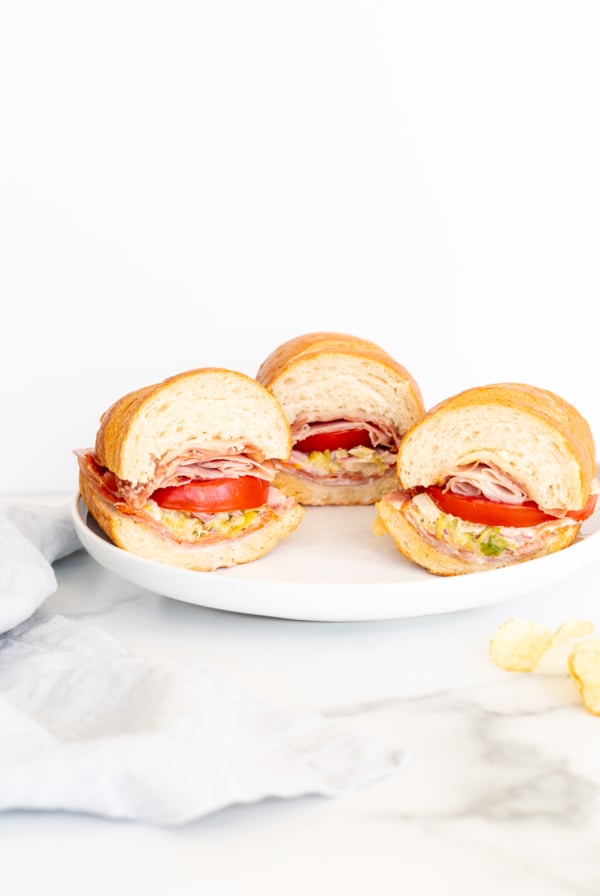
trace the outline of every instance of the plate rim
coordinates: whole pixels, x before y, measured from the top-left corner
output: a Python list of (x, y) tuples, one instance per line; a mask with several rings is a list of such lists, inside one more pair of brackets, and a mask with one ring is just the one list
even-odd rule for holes
[[(594, 536), (599, 535), (600, 529), (582, 536), (568, 548), (543, 557), (501, 568), (448, 577), (435, 576), (423, 570), (423, 576), (408, 583), (401, 580), (368, 583), (336, 582), (306, 583), (276, 579), (235, 578), (235, 567), (207, 572), (170, 566), (128, 552), (93, 531), (88, 524), (93, 517), (78, 490), (71, 503), (71, 515), (82, 545), (101, 566), (142, 589), (175, 600), (213, 609), (243, 614), (301, 621), (349, 622), (354, 621), (379, 621), (439, 615), (484, 607), (503, 602), (554, 583), (580, 571), (592, 560)], [(156, 587), (148, 587), (147, 575), (154, 575)], [(192, 593), (194, 585), (200, 585), (197, 595)], [(204, 588), (210, 582), (210, 593)], [(404, 587), (407, 592), (398, 594)]]

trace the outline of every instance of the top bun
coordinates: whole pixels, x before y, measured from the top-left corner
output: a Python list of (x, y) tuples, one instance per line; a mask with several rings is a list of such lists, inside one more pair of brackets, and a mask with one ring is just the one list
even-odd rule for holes
[(193, 446), (223, 450), (223, 442), (236, 446), (238, 451), (248, 450), (259, 458), (287, 459), (291, 450), (290, 429), (283, 410), (275, 397), (253, 379), (239, 372), (217, 368), (201, 368), (172, 376), (157, 384), (147, 386), (123, 396), (102, 415), (96, 439), (95, 452), (97, 461), (120, 478), (135, 484), (152, 481), (157, 463), (168, 454), (174, 456)]
[(589, 425), (577, 410), (562, 398), (546, 390), (518, 383), (501, 383), (466, 390), (437, 404), (405, 436), (400, 447), (397, 463), (398, 481), (404, 489), (443, 483), (452, 468), (477, 462), (494, 464), (513, 478), (542, 509), (567, 510), (582, 509), (586, 503), (596, 471), (595, 446)]
[(424, 405), (418, 385), (409, 372), (378, 345), (355, 336), (332, 332), (317, 332), (296, 337), (284, 343), (269, 355), (258, 370), (257, 379), (279, 399), (292, 426), (297, 420), (324, 421), (345, 418), (385, 418), (402, 434), (424, 413)]

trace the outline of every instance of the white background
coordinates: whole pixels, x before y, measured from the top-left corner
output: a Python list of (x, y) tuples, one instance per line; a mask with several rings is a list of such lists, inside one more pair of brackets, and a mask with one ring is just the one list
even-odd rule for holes
[(600, 363), (595, 311), (600, 290), (600, 4), (594, 2), (327, 2), (181, 2), (8, 1), (0, 14), (0, 284), (3, 318), (0, 384), (3, 416), (0, 494), (72, 492), (78, 472), (72, 449), (92, 445), (101, 412), (123, 393), (183, 370), (208, 365), (230, 367), (254, 375), (264, 357), (283, 340), (311, 330), (332, 329), (372, 338), (393, 354), (418, 378), (427, 405), (467, 386), (511, 379), (551, 388), (581, 409), (600, 441)]

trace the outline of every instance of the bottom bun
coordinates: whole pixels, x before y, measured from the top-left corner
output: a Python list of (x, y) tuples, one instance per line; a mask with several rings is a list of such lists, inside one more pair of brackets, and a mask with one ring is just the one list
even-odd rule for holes
[(234, 538), (222, 539), (207, 544), (193, 543), (181, 543), (164, 535), (157, 529), (132, 515), (120, 512), (110, 501), (96, 491), (91, 489), (83, 476), (80, 480), (81, 495), (93, 518), (115, 545), (131, 553), (159, 563), (200, 571), (209, 571), (251, 562), (265, 555), (281, 540), (295, 530), (302, 520), (304, 509), (298, 503), (272, 513), (272, 517), (259, 528)]
[(273, 484), (287, 496), (295, 498), (300, 504), (315, 506), (362, 505), (371, 505), (395, 488), (397, 480), (395, 468), (379, 478), (367, 480), (350, 484), (339, 484), (323, 483), (316, 479), (282, 470), (278, 465), (276, 475)]
[(441, 576), (452, 576), (500, 568), (531, 560), (563, 549), (572, 544), (582, 525), (560, 520), (538, 526), (540, 536), (531, 541), (527, 549), (516, 554), (507, 549), (497, 556), (484, 556), (478, 548), (462, 548), (455, 553), (449, 553), (445, 542), (440, 539), (426, 538), (408, 518), (398, 502), (390, 497), (385, 497), (376, 504), (378, 516), (374, 524), (374, 530), (378, 535), (390, 534), (397, 548), (403, 555), (429, 572)]

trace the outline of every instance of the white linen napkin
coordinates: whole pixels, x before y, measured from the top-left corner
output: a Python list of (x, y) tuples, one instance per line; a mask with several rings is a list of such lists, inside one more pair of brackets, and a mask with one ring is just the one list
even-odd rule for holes
[(9, 503), (0, 507), (0, 633), (7, 631), (30, 617), (56, 589), (57, 585), (52, 563), (81, 548), (71, 520), (69, 505), (55, 507)]
[[(217, 672), (196, 663), (149, 661), (129, 655), (117, 641), (101, 629), (56, 615), (45, 618), (35, 615), (0, 636), (0, 809), (67, 810), (163, 825), (180, 825), (229, 805), (308, 794), (339, 795), (397, 771), (402, 761), (401, 751), (371, 731), (370, 721), (349, 714), (332, 722), (319, 713), (295, 712), (266, 704)], [(48, 561), (80, 546), (63, 512), (24, 509), (0, 520), (3, 624), (28, 616), (57, 585)]]
[(0, 809), (72, 810), (163, 825), (181, 824), (229, 805), (256, 801), (269, 797), (294, 797), (304, 794), (336, 795), (362, 786), (398, 769), (401, 754), (373, 734), (357, 734), (340, 721), (331, 722), (319, 714), (284, 710), (254, 699), (202, 665), (179, 662), (150, 662), (128, 655), (112, 637), (98, 629), (57, 616), (28, 622), (0, 638)]

